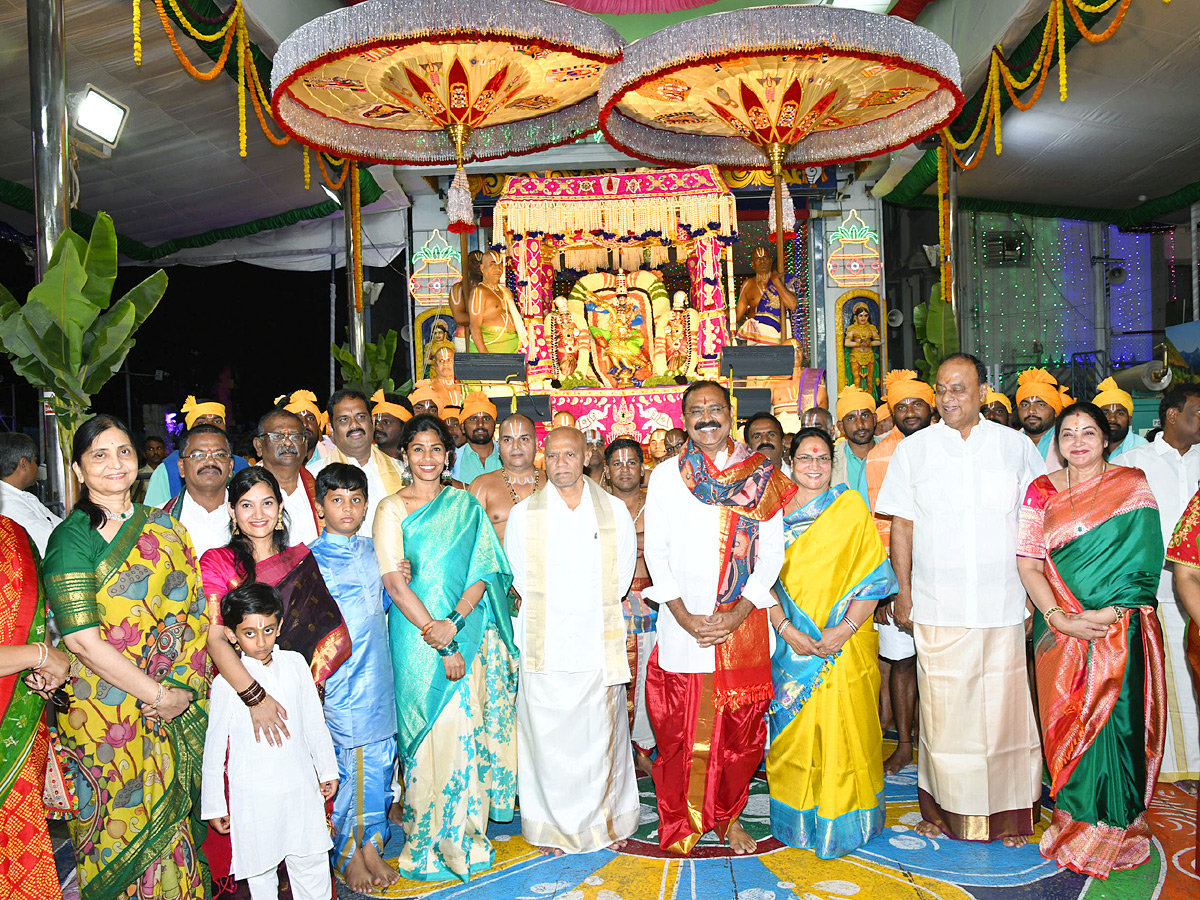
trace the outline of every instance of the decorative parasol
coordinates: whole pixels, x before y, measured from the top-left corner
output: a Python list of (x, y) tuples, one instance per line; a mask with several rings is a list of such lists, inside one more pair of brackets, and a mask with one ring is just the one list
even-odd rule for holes
[(322, 15), (296, 30), (279, 47), (272, 68), (272, 104), (280, 125), (301, 142), (333, 154), (371, 161), (415, 165), (458, 164), (449, 204), (452, 232), (474, 231), (463, 162), (529, 153), (570, 142), (596, 129), (598, 108), (595, 97), (601, 75), (622, 53), (624, 44), (616, 30), (586, 13), (544, 0), (376, 0)]
[(963, 103), (958, 60), (951, 47), (931, 32), (896, 17), (823, 6), (768, 6), (718, 13), (673, 25), (627, 46), (622, 62), (610, 67), (600, 82), (600, 125), (611, 144), (643, 160), (676, 164), (715, 163), (719, 166), (769, 168), (774, 176), (777, 258), (783, 260), (782, 168), (846, 162), (896, 149), (939, 129), (957, 114)]

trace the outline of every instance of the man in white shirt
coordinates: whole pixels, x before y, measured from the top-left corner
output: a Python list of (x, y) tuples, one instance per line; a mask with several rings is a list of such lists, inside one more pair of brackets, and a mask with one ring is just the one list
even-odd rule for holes
[(28, 489), (36, 483), (38, 467), (36, 442), (27, 434), (15, 432), (0, 433), (0, 513), (15, 521), (25, 529), (40, 555), (44, 556), (47, 542), (51, 532), (62, 520), (43, 505)]
[(712, 381), (690, 384), (682, 400), (683, 421), (689, 438), (678, 458), (662, 462), (651, 474), (646, 497), (644, 555), (653, 583), (643, 595), (659, 604), (658, 643), (647, 665), (647, 706), (659, 750), (653, 769), (659, 814), (659, 843), (665, 851), (686, 855), (709, 829), (739, 854), (752, 852), (757, 844), (737, 821), (748, 799), (750, 781), (762, 760), (766, 737), (765, 713), (772, 696), (767, 608), (776, 602), (771, 593), (784, 558), (782, 507), (797, 489), (766, 458), (729, 439), (733, 418), (726, 389)]
[[(1118, 464), (1141, 469), (1145, 474), (1159, 509), (1164, 545), (1168, 545), (1178, 522), (1200, 483), (1200, 385), (1173, 386), (1161, 398), (1159, 416), (1162, 430), (1151, 444), (1132, 448), (1122, 453)], [(1200, 777), (1200, 728), (1197, 711), (1197, 695), (1192, 685), (1185, 649), (1187, 617), (1173, 586), (1174, 564), (1165, 562), (1158, 591), (1158, 613), (1164, 634), (1164, 644), (1168, 719), (1160, 781), (1194, 781)]]
[(181, 523), (190, 536), (197, 559), (210, 549), (228, 545), (230, 538), (230, 521), (226, 486), (233, 471), (233, 458), (227, 436), (224, 431), (214, 425), (196, 424), (180, 438), (178, 468), (185, 489), (162, 505), (162, 509)]
[(557, 428), (546, 437), (544, 458), (549, 485), (513, 506), (506, 523), (505, 547), (513, 572), (513, 586), (522, 599), (514, 636), (521, 651), (517, 699), (518, 777), (523, 839), (549, 854), (591, 852), (606, 847), (617, 851), (638, 826), (640, 805), (630, 744), (625, 685), (630, 679), (621, 599), (632, 581), (638, 547), (633, 522), (623, 502), (607, 494), (583, 474), (585, 445), (582, 433), (573, 428)]
[(288, 545), (293, 546), (314, 542), (323, 529), (315, 498), (315, 479), (304, 467), (304, 457), (307, 445), (307, 433), (299, 414), (276, 408), (259, 419), (258, 432), (253, 441), (255, 452), (262, 466), (276, 478), (283, 494), (283, 508), (288, 514)]
[(940, 422), (908, 436), (896, 446), (877, 498), (876, 512), (891, 516), (891, 560), (900, 585), (893, 613), (897, 625), (913, 630), (916, 646), (920, 719), (918, 791), (922, 820), (915, 829), (921, 836), (987, 841), (1001, 839), (1007, 847), (1024, 846), (1040, 816), (1042, 757), (1027, 676), (1025, 641), (1026, 594), (1016, 567), (1018, 516), (1028, 484), (1047, 470), (1035, 444), (1018, 432), (981, 417), (987, 391), (985, 367), (971, 355), (953, 353), (939, 366), (935, 395)]
[(400, 489), (403, 485), (399, 463), (382, 452), (374, 443), (374, 427), (366, 396), (358, 390), (341, 389), (330, 396), (328, 412), (333, 447), (326, 453), (308, 463), (307, 470), (314, 478), (330, 462), (339, 462), (357, 466), (363, 470), (368, 480), (368, 510), (362, 526), (362, 534), (372, 533), (375, 512), (380, 501)]

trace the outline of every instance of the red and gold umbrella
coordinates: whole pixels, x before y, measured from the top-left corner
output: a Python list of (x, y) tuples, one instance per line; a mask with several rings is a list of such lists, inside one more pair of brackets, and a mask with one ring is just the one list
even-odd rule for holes
[(458, 163), (457, 181), (465, 194), (464, 162), (524, 154), (573, 141), (597, 128), (596, 90), (606, 67), (620, 58), (624, 44), (616, 30), (590, 15), (546, 0), (376, 0), (326, 14), (299, 28), (280, 45), (272, 70), (272, 103), (280, 125), (301, 142), (330, 153), (366, 161), (416, 165)]
[(770, 168), (774, 176), (778, 258), (782, 261), (782, 168), (849, 162), (900, 147), (936, 130), (956, 115), (962, 104), (958, 59), (950, 47), (933, 33), (898, 18), (849, 9), (813, 6), (772, 6), (719, 13), (679, 23), (628, 45), (623, 60), (608, 69), (600, 84), (600, 123), (610, 143), (630, 154), (649, 161), (676, 164), (715, 163), (720, 166)]

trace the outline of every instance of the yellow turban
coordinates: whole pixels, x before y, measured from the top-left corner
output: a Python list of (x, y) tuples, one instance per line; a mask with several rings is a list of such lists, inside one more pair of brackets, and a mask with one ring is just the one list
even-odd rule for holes
[(225, 406), (218, 402), (198, 402), (194, 395), (188, 395), (183, 404), (181, 410), (185, 417), (185, 426), (188, 430), (193, 427), (197, 419), (203, 416), (218, 416), (224, 420), (226, 413)]
[(839, 421), (852, 412), (865, 409), (874, 413), (877, 403), (872, 395), (855, 386), (848, 386), (839, 390), (836, 407), (836, 416)]
[(1093, 401), (1094, 404), (1102, 409), (1107, 406), (1119, 404), (1123, 406), (1132, 417), (1133, 411), (1133, 399), (1130, 393), (1119, 388), (1116, 383), (1114, 378), (1108, 377), (1098, 384), (1098, 392)]
[(438, 398), (428, 384), (424, 384), (411, 392), (408, 396), (409, 401), (414, 407), (419, 403), (431, 401), (435, 404), (436, 413), (440, 418), (441, 412), (441, 406)]
[(1018, 380), (1018, 389), (1016, 395), (1016, 402), (1018, 406), (1025, 398), (1036, 397), (1041, 399), (1054, 409), (1056, 416), (1062, 409), (1062, 396), (1059, 392), (1059, 387), (1055, 378), (1043, 368), (1031, 368), (1020, 373)]
[(994, 391), (989, 387), (987, 393), (985, 405), (989, 405), (994, 402), (999, 402), (1005, 407), (1010, 415), (1013, 411), (1012, 402), (1005, 394)]
[(493, 402), (480, 390), (467, 395), (464, 399), (461, 416), (463, 422), (475, 415), (483, 413), (489, 415), (495, 420), (497, 409)]
[(1064, 386), (1060, 386), (1059, 391), (1063, 410), (1064, 409), (1076, 402), (1070, 395), (1067, 388)]
[(375, 404), (371, 411), (373, 416), (385, 413), (390, 415), (402, 422), (407, 422), (412, 418), (412, 414), (404, 407), (400, 405), (386, 400), (382, 389), (378, 389), (372, 396), (371, 401)]
[(276, 405), (285, 400), (289, 401), (282, 407), (287, 411), (297, 414), (307, 412), (313, 415), (319, 425), (323, 421), (323, 414), (318, 405), (316, 396), (313, 392), (306, 390), (297, 390), (288, 395), (283, 395), (275, 399)]
[(450, 404), (445, 406), (442, 410), (441, 415), (443, 421), (447, 421), (451, 419), (461, 420), (462, 407), (457, 405)]
[(882, 420), (891, 416), (891, 412), (888, 402), (881, 403), (876, 409), (875, 413), (877, 420)]
[(915, 371), (902, 369), (889, 372), (884, 379), (884, 393), (889, 407), (893, 407), (900, 401), (913, 398), (922, 400), (932, 407), (934, 403), (934, 390), (927, 382), (920, 380)]

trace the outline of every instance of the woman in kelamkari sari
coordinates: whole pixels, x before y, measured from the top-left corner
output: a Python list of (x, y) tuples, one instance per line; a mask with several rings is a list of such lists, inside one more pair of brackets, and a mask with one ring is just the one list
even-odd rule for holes
[[(450, 433), (437, 417), (421, 413), (405, 424), (401, 444), (413, 483), (380, 502), (374, 524), (374, 546), (392, 604), (388, 616), (398, 719), (398, 748), (404, 776), (403, 819), (405, 842), (397, 867), (404, 878), (422, 881), (463, 880), (492, 866), (495, 851), (486, 836), (487, 820), (512, 821), (516, 787), (515, 725), (516, 657), (508, 599), (512, 572), (488, 515), (473, 495), (448, 485)], [(411, 564), (411, 583), (404, 581), (405, 559)]]
[(1102, 411), (1091, 403), (1070, 404), (1057, 419), (1056, 442), (1066, 468), (1038, 478), (1029, 486), (1020, 515), (1018, 566), (1024, 586), (1038, 610), (1034, 623), (1037, 686), (1045, 752), (1056, 809), (1039, 845), (1042, 855), (1071, 870), (1102, 879), (1112, 870), (1132, 868), (1149, 860), (1151, 839), (1146, 813), (1161, 765), (1166, 723), (1162, 634), (1156, 612), (1156, 592), (1164, 553), (1157, 506), (1143, 472), (1106, 462), (1111, 430)]
[(0, 516), (0, 720), (0, 897), (28, 896), (56, 900), (62, 896), (48, 834), (43, 796), (49, 735), (43, 712), (47, 696), (62, 685), (68, 676), (70, 663), (66, 653), (49, 645), (46, 639), (46, 601), (39, 576), (36, 550), (23, 528), (8, 517)]
[(166, 513), (130, 502), (137, 473), (137, 456), (127, 427), (118, 419), (101, 414), (82, 424), (74, 439), (72, 469), (82, 485), (79, 503), (49, 539), (43, 574), (50, 605), (71, 657), (71, 705), (57, 716), (66, 764), (78, 794), (79, 814), (69, 822), (82, 900), (112, 900), (119, 897), (201, 900), (209, 893), (209, 872), (197, 849), (204, 827), (197, 819), (207, 700), (205, 643), (208, 625), (194, 551), (186, 530)]
[(884, 819), (882, 740), (878, 711), (880, 680), (873, 614), (878, 601), (897, 591), (896, 580), (872, 517), (860, 494), (841, 484), (831, 487), (833, 448), (828, 434), (808, 427), (799, 432), (793, 443), (793, 477), (799, 489), (784, 511), (786, 554), (775, 594), (781, 605), (770, 608), (771, 623), (778, 636), (772, 658), (773, 699), (768, 714), (771, 742), (766, 762), (773, 836), (789, 845), (813, 850), (819, 858), (840, 857), (857, 849), (882, 830)]

